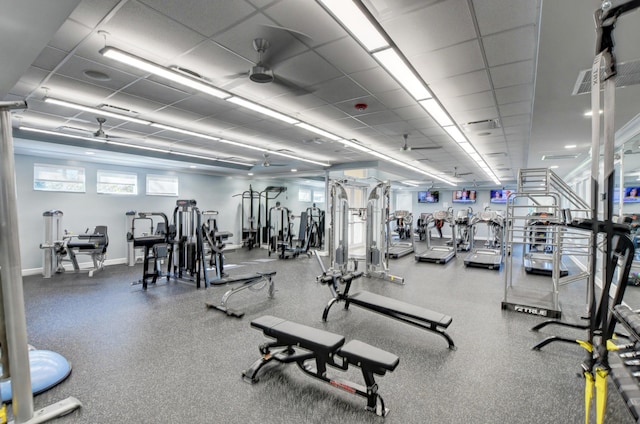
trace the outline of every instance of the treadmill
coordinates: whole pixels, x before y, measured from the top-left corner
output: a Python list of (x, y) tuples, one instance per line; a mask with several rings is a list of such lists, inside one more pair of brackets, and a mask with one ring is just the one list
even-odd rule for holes
[(499, 270), (501, 266), (503, 257), (504, 235), (504, 218), (495, 211), (487, 209), (474, 215), (471, 221), (473, 225), (480, 223), (486, 223), (489, 229), (487, 242), (483, 248), (474, 248), (464, 259), (465, 266), (483, 267), (492, 270)]
[[(535, 212), (530, 215), (530, 218), (528, 222), (530, 243), (526, 244), (523, 262), (526, 273), (552, 276), (553, 270), (553, 230), (550, 223), (553, 219), (553, 214), (545, 212)], [(568, 276), (568, 269), (560, 259), (560, 277)]]
[(440, 220), (449, 223), (452, 233), (452, 241), (451, 246), (432, 246), (430, 231), (426, 231), (427, 241), (427, 250), (419, 254), (415, 254), (415, 260), (419, 262), (429, 262), (443, 264), (447, 263), (456, 256), (457, 248), (455, 229), (455, 222), (453, 218), (453, 208), (446, 210), (438, 211), (432, 214), (427, 223), (433, 222)]
[(400, 210), (395, 212), (391, 219), (396, 221), (396, 231), (400, 241), (391, 241), (388, 250), (387, 254), (389, 258), (399, 258), (410, 254), (415, 251), (414, 239), (412, 225), (413, 215), (408, 211), (404, 210)]

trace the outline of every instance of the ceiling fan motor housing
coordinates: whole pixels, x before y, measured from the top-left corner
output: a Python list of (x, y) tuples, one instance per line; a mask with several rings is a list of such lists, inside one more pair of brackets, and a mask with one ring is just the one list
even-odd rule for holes
[(273, 75), (270, 69), (264, 66), (258, 65), (251, 68), (249, 76), (250, 80), (257, 83), (268, 83), (273, 81), (274, 79)]

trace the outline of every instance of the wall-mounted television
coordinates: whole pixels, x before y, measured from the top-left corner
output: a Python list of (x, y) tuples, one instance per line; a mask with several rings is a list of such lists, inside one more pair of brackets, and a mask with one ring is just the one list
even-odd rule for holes
[(513, 191), (514, 190), (504, 189), (500, 189), (496, 190), (490, 190), (490, 202), (493, 203), (506, 203), (509, 197), (509, 196)]
[(476, 203), (476, 190), (453, 190), (453, 196), (452, 203)]
[(418, 203), (438, 203), (439, 201), (439, 191), (419, 191), (418, 194)]
[(633, 186), (631, 187), (625, 187), (624, 194), (623, 202), (626, 203), (640, 203), (640, 186)]

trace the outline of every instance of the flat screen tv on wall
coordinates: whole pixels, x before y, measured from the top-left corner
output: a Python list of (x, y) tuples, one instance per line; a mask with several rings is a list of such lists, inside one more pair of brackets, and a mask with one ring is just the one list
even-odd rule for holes
[(452, 203), (476, 203), (476, 190), (453, 190), (453, 196)]
[(513, 191), (514, 190), (504, 189), (500, 189), (496, 190), (490, 190), (490, 202), (493, 203), (506, 203), (509, 198), (509, 196)]
[(419, 191), (418, 194), (418, 203), (438, 203), (439, 201), (439, 192), (437, 191)]

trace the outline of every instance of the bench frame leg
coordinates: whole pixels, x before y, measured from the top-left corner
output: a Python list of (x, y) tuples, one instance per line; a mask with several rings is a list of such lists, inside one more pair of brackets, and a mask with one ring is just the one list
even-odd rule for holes
[[(261, 345), (259, 349), (263, 356), (242, 373), (243, 380), (253, 384), (259, 381), (258, 374), (263, 367), (274, 360), (281, 363), (287, 364), (295, 362), (304, 373), (319, 380), (323, 381), (335, 387), (367, 399), (365, 410), (372, 412), (379, 416), (386, 416), (390, 410), (385, 407), (382, 397), (378, 393), (378, 387), (372, 371), (366, 368), (361, 368), (365, 386), (345, 380), (333, 379), (327, 376), (327, 365), (340, 370), (347, 370), (349, 365), (348, 361), (335, 362), (334, 357), (340, 353), (321, 355), (314, 352), (305, 352), (296, 351), (292, 345), (285, 345), (276, 341)], [(273, 352), (271, 348), (279, 348)]]

